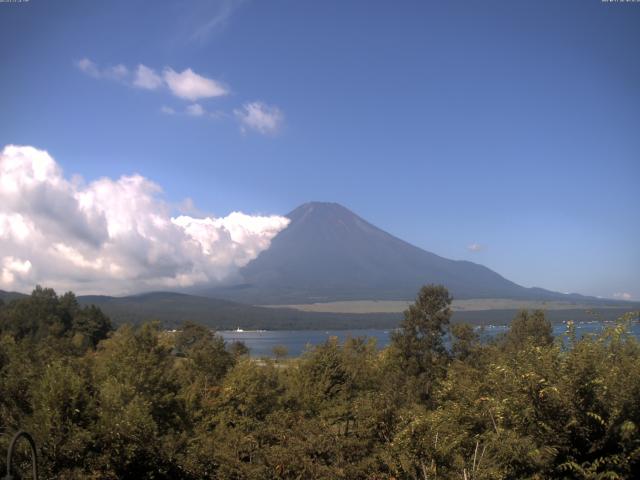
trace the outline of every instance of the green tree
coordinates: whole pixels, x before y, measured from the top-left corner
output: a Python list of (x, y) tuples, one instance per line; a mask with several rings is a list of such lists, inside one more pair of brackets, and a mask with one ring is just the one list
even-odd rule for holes
[(505, 339), (505, 344), (507, 348), (516, 349), (522, 348), (527, 345), (546, 346), (551, 345), (554, 341), (552, 324), (546, 318), (543, 310), (536, 310), (530, 313), (526, 310), (521, 310), (511, 323)]
[(71, 328), (72, 338), (75, 342), (81, 342), (81, 344), (95, 348), (100, 341), (106, 339), (113, 328), (110, 320), (99, 308), (94, 305), (90, 305), (76, 310), (73, 315)]
[(480, 340), (479, 336), (471, 325), (458, 323), (460, 324), (452, 324), (450, 330), (452, 341), (451, 353), (453, 357), (459, 360), (471, 362), (477, 360), (478, 356), (477, 354), (480, 348)]
[(49, 336), (59, 338), (72, 328), (72, 310), (66, 305), (62, 305), (53, 289), (37, 286), (30, 296), (11, 301), (3, 311), (0, 328), (3, 332), (12, 336), (17, 340), (28, 338), (38, 341)]
[(399, 329), (391, 334), (391, 345), (399, 368), (398, 375), (403, 375), (406, 379), (409, 392), (416, 396), (420, 401), (425, 402), (430, 399), (435, 382), (445, 375), (448, 356), (443, 340), (451, 315), (450, 307), (452, 299), (445, 287), (440, 285), (428, 285), (421, 288), (416, 300), (404, 313), (404, 318), (401, 322)]
[(162, 342), (158, 324), (146, 324), (137, 328), (122, 326), (108, 339), (100, 343), (95, 357), (94, 384), (97, 405), (96, 446), (98, 453), (95, 468), (104, 475), (120, 478), (164, 478), (175, 474), (176, 463), (173, 459), (183, 447), (186, 424), (184, 407), (179, 397), (180, 384), (175, 376), (174, 363), (171, 346)]
[(42, 376), (31, 385), (33, 414), (22, 427), (33, 433), (39, 448), (44, 475), (49, 478), (70, 477), (74, 478), (92, 474), (85, 461), (90, 456), (94, 439), (96, 414), (90, 372), (86, 361), (72, 357), (55, 360), (43, 367)]
[(235, 363), (235, 359), (231, 353), (226, 350), (224, 340), (207, 328), (187, 321), (180, 332), (175, 335), (174, 350), (178, 358), (175, 365), (176, 376), (181, 385), (180, 396), (185, 402), (187, 410), (192, 422), (197, 422), (210, 411), (219, 391), (219, 386), (228, 371)]
[(0, 331), (12, 336), (17, 340), (27, 339), (36, 342), (47, 339), (52, 347), (56, 343), (60, 351), (66, 351), (70, 344), (76, 353), (81, 353), (88, 348), (95, 348), (98, 342), (106, 338), (112, 329), (110, 320), (99, 308), (94, 306), (80, 307), (76, 297), (71, 291), (59, 297), (53, 289), (37, 286), (30, 296), (13, 300), (6, 306), (0, 310)]

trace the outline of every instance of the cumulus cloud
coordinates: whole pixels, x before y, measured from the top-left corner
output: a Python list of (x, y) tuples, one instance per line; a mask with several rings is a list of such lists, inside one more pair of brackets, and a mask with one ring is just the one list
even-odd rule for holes
[(137, 68), (133, 82), (134, 86), (145, 89), (154, 90), (160, 88), (163, 84), (163, 79), (152, 69), (140, 63)]
[(31, 262), (28, 260), (23, 261), (12, 256), (6, 256), (1, 260), (2, 268), (0, 274), (0, 282), (10, 284), (14, 283), (17, 277), (20, 281), (28, 280), (31, 267)]
[(625, 300), (630, 300), (632, 299), (632, 295), (630, 293), (624, 292), (617, 292), (613, 294), (613, 297), (618, 299)]
[(46, 152), (32, 147), (8, 145), (0, 152), (0, 289), (25, 291), (40, 283), (62, 290), (72, 289), (80, 293), (129, 293), (161, 288), (185, 287), (201, 283), (224, 282), (271, 244), (272, 238), (288, 225), (289, 220), (279, 216), (252, 216), (237, 212), (218, 218), (209, 216), (195, 217), (187, 215), (172, 216), (169, 204), (163, 200), (161, 187), (140, 175), (123, 176), (118, 179), (102, 178), (87, 184), (68, 180), (55, 160)]
[(242, 108), (234, 110), (234, 114), (240, 122), (243, 133), (249, 128), (263, 134), (273, 134), (278, 132), (284, 120), (281, 110), (274, 106), (270, 106), (258, 101), (243, 104)]
[(74, 63), (80, 70), (88, 75), (96, 78), (100, 76), (100, 72), (96, 64), (86, 57)]
[(485, 246), (478, 243), (472, 243), (467, 246), (467, 250), (471, 252), (476, 253), (481, 252), (485, 250)]
[(223, 85), (216, 81), (197, 74), (189, 68), (179, 73), (175, 71), (171, 68), (167, 67), (163, 72), (163, 78), (171, 92), (177, 97), (193, 101), (203, 98), (208, 98), (226, 95), (228, 91)]

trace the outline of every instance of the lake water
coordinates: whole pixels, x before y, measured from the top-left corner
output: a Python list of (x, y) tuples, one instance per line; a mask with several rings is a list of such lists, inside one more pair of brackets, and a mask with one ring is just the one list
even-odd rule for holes
[[(277, 345), (284, 345), (288, 350), (290, 356), (298, 356), (303, 353), (308, 346), (321, 344), (331, 337), (337, 337), (341, 343), (348, 337), (362, 337), (375, 338), (379, 347), (385, 347), (389, 343), (391, 330), (361, 329), (363, 330), (302, 330), (246, 331), (242, 332), (232, 331), (217, 331), (227, 342), (242, 341), (250, 350), (251, 356), (256, 357), (272, 356), (272, 348)], [(575, 322), (577, 336), (599, 333), (605, 325), (616, 325), (612, 323), (605, 323), (597, 322)], [(506, 332), (509, 326), (501, 325), (495, 326), (485, 326), (481, 336), (488, 338)], [(567, 328), (565, 324), (557, 324), (553, 327), (555, 336), (564, 334)], [(634, 322), (631, 327), (631, 332), (640, 339), (640, 323)]]

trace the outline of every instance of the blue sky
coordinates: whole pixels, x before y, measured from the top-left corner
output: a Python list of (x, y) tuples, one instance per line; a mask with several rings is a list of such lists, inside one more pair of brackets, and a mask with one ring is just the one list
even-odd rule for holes
[[(609, 297), (616, 293), (640, 300), (640, 194), (640, 3), (603, 3), (599, 0), (446, 2), (326, 1), (113, 1), (105, 2), (34, 0), (0, 6), (0, 144), (30, 145), (49, 152), (68, 178), (80, 174), (87, 182), (137, 173), (162, 187), (162, 197), (173, 206), (189, 197), (200, 212), (221, 217), (238, 210), (250, 214), (283, 214), (309, 200), (336, 201), (399, 237), (443, 256), (480, 262), (523, 285)], [(154, 71), (137, 84), (140, 64)]]

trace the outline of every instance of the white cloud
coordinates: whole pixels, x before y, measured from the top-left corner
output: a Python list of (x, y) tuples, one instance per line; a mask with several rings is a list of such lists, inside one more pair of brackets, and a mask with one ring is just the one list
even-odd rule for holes
[(134, 86), (145, 89), (154, 90), (159, 88), (163, 86), (163, 79), (152, 69), (140, 63), (137, 68), (133, 82)]
[(249, 130), (253, 130), (263, 134), (274, 134), (279, 131), (284, 121), (284, 116), (281, 110), (275, 106), (271, 106), (259, 101), (246, 103), (240, 108), (236, 109), (231, 113), (218, 110), (209, 110), (195, 101), (228, 95), (228, 89), (221, 83), (213, 79), (197, 74), (190, 67), (179, 73), (170, 67), (165, 67), (161, 74), (143, 64), (139, 64), (132, 72), (124, 65), (120, 64), (112, 67), (102, 68), (90, 59), (84, 58), (75, 63), (79, 70), (94, 78), (112, 80), (128, 86), (147, 90), (168, 92), (178, 98), (193, 102), (182, 109), (166, 106), (160, 107), (160, 111), (165, 114), (172, 115), (180, 113), (195, 117), (228, 118), (234, 116), (240, 123), (241, 132), (245, 133)]
[(96, 64), (87, 58), (84, 58), (74, 63), (83, 72), (93, 77), (100, 77), (100, 72)]
[(167, 85), (173, 94), (177, 97), (193, 101), (203, 98), (208, 98), (226, 95), (228, 91), (223, 85), (216, 81), (197, 74), (189, 68), (179, 73), (168, 66), (163, 72), (163, 77)]
[(241, 123), (241, 128), (244, 133), (248, 129), (255, 130), (263, 134), (273, 134), (278, 132), (284, 120), (284, 116), (280, 110), (274, 106), (270, 106), (258, 101), (244, 104), (242, 108), (234, 110), (235, 115)]
[(86, 57), (74, 63), (83, 73), (95, 78), (104, 78), (125, 83), (131, 86), (149, 90), (160, 90), (166, 87), (170, 93), (179, 98), (194, 102), (199, 99), (223, 96), (228, 93), (227, 88), (219, 82), (196, 73), (190, 68), (178, 72), (166, 66), (161, 75), (151, 68), (140, 63), (131, 76), (128, 67), (121, 64), (115, 66), (102, 69), (94, 62)]
[(5, 283), (10, 284), (15, 282), (17, 278), (21, 280), (27, 279), (32, 266), (30, 261), (28, 260), (23, 261), (12, 256), (9, 256), (2, 258), (2, 268), (0, 272), (0, 284)]
[(188, 115), (195, 116), (201, 116), (205, 114), (206, 112), (203, 107), (199, 104), (195, 103), (197, 104), (193, 104), (186, 107), (186, 112)]
[(256, 258), (259, 253), (269, 247), (272, 238), (283, 228), (288, 224), (288, 219), (281, 217), (264, 217), (247, 215), (240, 212), (233, 212), (227, 216), (220, 218), (195, 218), (183, 215), (171, 219), (172, 223), (179, 226), (193, 239), (199, 244), (206, 255), (223, 258), (229, 256), (230, 252), (220, 248), (219, 243), (220, 232), (222, 231), (229, 235), (233, 243), (227, 245), (233, 249), (235, 244), (243, 246), (243, 251), (233, 252), (236, 259), (243, 265)]
[(127, 67), (121, 64), (112, 67), (108, 67), (108, 68), (104, 70), (103, 75), (109, 78), (120, 81), (124, 80), (129, 76), (129, 71)]
[(121, 64), (100, 69), (96, 63), (87, 58), (84, 58), (74, 63), (83, 72), (88, 75), (95, 78), (105, 78), (121, 82), (125, 82), (129, 76), (129, 70), (125, 65)]
[(467, 250), (474, 253), (477, 253), (485, 250), (485, 246), (478, 243), (472, 243), (467, 246)]
[(287, 218), (276, 216), (253, 216), (235, 212), (220, 218), (207, 216), (195, 217), (184, 215), (172, 218), (169, 204), (163, 200), (161, 187), (139, 175), (122, 176), (118, 179), (102, 178), (87, 184), (80, 181), (69, 181), (53, 158), (46, 152), (32, 147), (8, 145), (0, 153), (0, 285), (0, 289), (29, 291), (36, 282), (62, 290), (71, 289), (80, 293), (129, 293), (160, 288), (172, 288), (204, 283), (222, 282), (268, 247), (272, 238), (289, 223)]
[(613, 294), (613, 297), (618, 299), (625, 300), (630, 300), (632, 299), (632, 295), (630, 293), (624, 292), (617, 292)]

